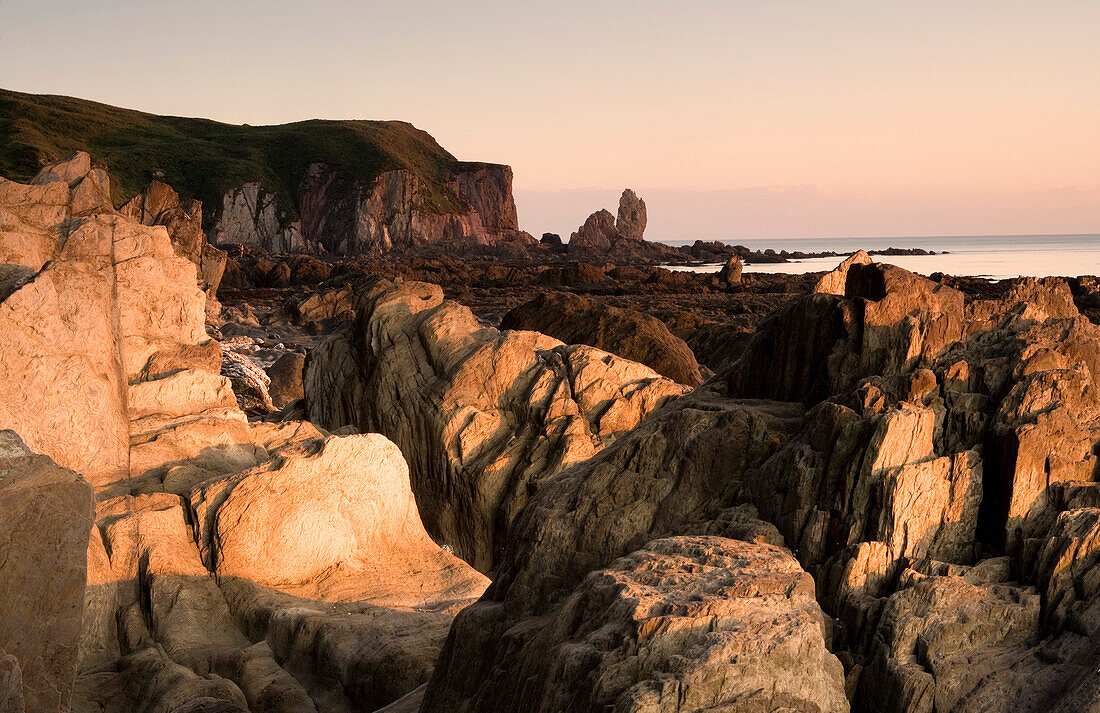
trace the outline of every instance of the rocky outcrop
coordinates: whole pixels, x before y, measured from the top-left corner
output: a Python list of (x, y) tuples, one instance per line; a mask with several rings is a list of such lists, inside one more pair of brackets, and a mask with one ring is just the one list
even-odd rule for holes
[(615, 226), (622, 238), (637, 240), (643, 240), (643, 236), (647, 223), (646, 204), (630, 189), (625, 189), (620, 198)]
[(743, 268), (743, 264), (740, 258), (736, 254), (728, 259), (726, 263), (719, 272), (719, 280), (729, 286), (741, 283)]
[(271, 252), (320, 252), (320, 246), (303, 238), (300, 222), (288, 219), (285, 206), (280, 206), (276, 195), (264, 189), (260, 182), (247, 182), (228, 191), (223, 195), (221, 210), (210, 236), (211, 242), (219, 246), (239, 245), (260, 247)]
[(270, 380), (268, 388), (274, 407), (278, 409), (282, 409), (293, 401), (304, 397), (303, 374), (305, 362), (304, 355), (294, 352), (288, 352), (273, 362), (271, 366), (265, 370)]
[(84, 468), (98, 496), (93, 527), (89, 515), (91, 488), (71, 472), (21, 447), (0, 448), (0, 520), (14, 528), (0, 539), (0, 598), (13, 626), (0, 627), (0, 700), (42, 711), (39, 700), (52, 696), (49, 710), (65, 710), (71, 688), (75, 709), (109, 713), (137, 711), (294, 711), (376, 709), (425, 684), (455, 611), (470, 603), (488, 583), (483, 576), (430, 540), (419, 519), (405, 464), (395, 446), (379, 435), (333, 438), (306, 423), (249, 424), (222, 366), (222, 347), (206, 336), (196, 265), (176, 253), (165, 226), (145, 226), (110, 207), (107, 178), (82, 155), (46, 169), (33, 185), (0, 182), (2, 285), (4, 397), (0, 420), (61, 464)]
[(512, 192), (512, 172), (508, 166), (484, 165), (458, 172), (443, 187), (458, 209), (446, 210), (413, 170), (401, 169), (382, 172), (367, 185), (321, 162), (309, 166), (299, 186), (300, 221), (287, 220), (287, 206), (279, 206), (276, 196), (255, 182), (228, 191), (211, 238), (219, 245), (248, 245), (275, 253), (292, 252), (331, 253), (341, 255), (379, 254), (423, 245), (448, 244), (466, 246), (514, 243), (524, 246), (538, 245), (534, 238), (519, 230)]
[[(1083, 672), (1100, 663), (1095, 640), (1100, 589), (1092, 585), (1097, 511), (1094, 445), (1100, 438), (1100, 415), (1092, 374), (1099, 373), (1097, 328), (1076, 314), (1070, 293), (1060, 281), (1020, 280), (999, 299), (965, 301), (961, 293), (893, 267), (854, 259), (826, 281), (842, 291), (799, 297), (765, 323), (728, 374), (665, 407), (609, 448), (546, 481), (517, 516), (493, 585), (479, 604), (459, 616), (425, 700), (424, 710), (480, 709), (483, 701), (498, 702), (494, 710), (522, 710), (533, 702), (499, 698), (492, 683), (536, 670), (527, 658), (555, 661), (550, 644), (570, 628), (557, 623), (583, 582), (655, 538), (690, 535), (786, 544), (815, 581), (818, 600), (832, 622), (830, 646), (845, 664), (845, 687), (857, 711), (1082, 710), (1095, 701), (1095, 689)], [(544, 675), (560, 677), (562, 688), (585, 691), (564, 665)], [(600, 671), (593, 657), (580, 666)], [(784, 709), (777, 700), (759, 709)]]
[(0, 709), (8, 711), (68, 711), (76, 670), (84, 586), (88, 534), (92, 524), (92, 488), (79, 475), (28, 449), (14, 431), (4, 430), (0, 432), (0, 622)]
[(679, 252), (666, 246), (645, 241), (643, 235), (647, 220), (645, 204), (632, 190), (626, 189), (621, 196), (617, 218), (605, 209), (591, 214), (584, 224), (571, 235), (568, 245), (568, 256), (577, 259), (608, 259), (626, 261), (676, 260), (681, 257)]
[(638, 311), (607, 306), (594, 300), (564, 292), (543, 294), (507, 313), (502, 320), (500, 329), (516, 329), (541, 332), (569, 344), (586, 344), (646, 365), (676, 382), (696, 387), (702, 380), (698, 364), (689, 347), (680, 339), (674, 336), (660, 320)]
[(512, 517), (547, 478), (567, 466), (585, 460), (644, 419), (653, 409), (685, 390), (646, 367), (587, 346), (569, 346), (536, 332), (500, 331), (480, 325), (468, 308), (443, 299), (440, 288), (424, 283), (395, 284), (383, 279), (361, 281), (354, 291), (357, 317), (353, 327), (324, 341), (308, 356), (304, 380), (310, 420), (330, 430), (351, 424), (363, 432), (381, 432), (397, 442), (410, 464), (413, 486), (429, 532), (483, 572), (489, 571), (503, 546)]
[(168, 185), (154, 180), (143, 191), (121, 207), (118, 212), (145, 225), (164, 225), (177, 255), (188, 259), (198, 267), (200, 284), (207, 297), (207, 313), (215, 315), (220, 309), (216, 296), (226, 265), (227, 257), (225, 253), (209, 244), (203, 231), (202, 203), (194, 199), (181, 201), (178, 194)]
[(263, 416), (276, 409), (269, 392), (270, 378), (266, 372), (246, 357), (238, 354), (231, 350), (223, 347), (223, 358), (220, 373), (230, 381), (237, 403), (246, 414), (253, 416)]

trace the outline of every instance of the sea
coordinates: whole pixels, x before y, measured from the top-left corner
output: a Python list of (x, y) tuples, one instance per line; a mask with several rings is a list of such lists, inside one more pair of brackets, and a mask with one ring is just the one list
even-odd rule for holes
[[(860, 249), (877, 250), (891, 248), (924, 248), (938, 254), (924, 256), (874, 256), (876, 261), (887, 262), (924, 275), (936, 272), (980, 277), (995, 280), (1024, 276), (1059, 276), (1100, 275), (1100, 234), (1069, 235), (959, 236), (910, 237), (735, 239), (719, 241), (756, 250), (851, 253)], [(828, 257), (769, 264), (751, 263), (744, 266), (745, 273), (759, 272), (796, 274), (831, 270), (844, 258)], [(671, 269), (711, 272), (721, 269), (721, 264), (669, 267)], [(691, 245), (694, 240), (662, 240), (672, 246)]]

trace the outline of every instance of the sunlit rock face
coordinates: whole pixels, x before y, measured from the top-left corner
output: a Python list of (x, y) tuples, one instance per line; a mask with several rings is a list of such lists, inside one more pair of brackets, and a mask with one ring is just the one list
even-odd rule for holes
[(358, 284), (352, 304), (358, 316), (353, 328), (330, 337), (308, 356), (304, 381), (310, 420), (330, 430), (349, 425), (387, 435), (400, 446), (411, 466), (413, 486), (429, 532), (483, 572), (489, 572), (506, 541), (510, 522), (532, 493), (556, 472), (588, 458), (636, 426), (657, 407), (687, 390), (644, 366), (584, 345), (568, 345), (536, 332), (499, 330), (482, 325), (467, 307), (444, 299), (438, 286), (415, 282), (395, 284), (383, 279), (367, 279)]
[(153, 181), (143, 191), (121, 207), (118, 212), (145, 225), (162, 225), (166, 227), (176, 254), (189, 260), (198, 267), (200, 284), (206, 295), (206, 309), (208, 316), (216, 316), (220, 308), (216, 295), (227, 261), (226, 254), (208, 243), (203, 230), (203, 211), (201, 202), (194, 199), (181, 200), (175, 190), (160, 181)]
[[(643, 567), (636, 554), (654, 540), (676, 536), (715, 536), (784, 545), (815, 582), (817, 598), (831, 622), (829, 646), (844, 663), (847, 699), (857, 711), (1084, 710), (1097, 698), (1090, 672), (1100, 666), (1100, 650), (1095, 645), (1097, 507), (1096, 454), (1100, 423), (1096, 386), (1100, 330), (1078, 314), (1064, 282), (1019, 280), (998, 300), (971, 300), (943, 285), (858, 255), (822, 280), (817, 293), (796, 299), (766, 320), (735, 365), (720, 378), (664, 407), (609, 448), (545, 482), (518, 514), (491, 588), (479, 604), (459, 615), (425, 699), (425, 710), (552, 710), (559, 696), (572, 696), (575, 710), (600, 710), (603, 705), (600, 660), (637, 651), (624, 637), (601, 639), (600, 654), (584, 658), (584, 638), (572, 633), (577, 598), (609, 569)], [(568, 693), (547, 686), (524, 698), (500, 694), (494, 682), (525, 680), (557, 680)], [(698, 646), (661, 670), (666, 681), (709, 659)], [(752, 710), (791, 710), (777, 699), (753, 704)], [(698, 710), (660, 699), (654, 710)], [(707, 704), (736, 706), (716, 692)], [(584, 680), (571, 675), (582, 667), (595, 673)]]
[[(13, 528), (0, 539), (0, 599), (15, 624), (0, 633), (0, 702), (33, 710), (68, 710), (70, 691), (74, 709), (112, 712), (193, 710), (252, 711), (374, 710), (425, 684), (454, 614), (479, 596), (489, 580), (430, 540), (420, 521), (406, 465), (396, 446), (380, 435), (333, 437), (305, 422), (249, 423), (223, 367), (222, 348), (205, 334), (205, 304), (197, 267), (169, 233), (168, 217), (177, 207), (153, 187), (127, 218), (110, 206), (107, 175), (80, 154), (46, 169), (29, 186), (0, 180), (0, 367), (3, 371), (0, 425), (15, 431), (0, 452), (0, 526)], [(90, 514), (93, 485), (97, 503)]]

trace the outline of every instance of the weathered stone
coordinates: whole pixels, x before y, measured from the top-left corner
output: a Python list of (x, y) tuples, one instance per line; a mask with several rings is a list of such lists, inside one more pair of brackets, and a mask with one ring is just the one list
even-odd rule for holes
[[(814, 598), (814, 583), (790, 555), (774, 545), (740, 542), (717, 537), (683, 537), (658, 540), (587, 575), (551, 614), (509, 631), (508, 645), (490, 665), (446, 654), (426, 693), (423, 711), (643, 711), (748, 710), (771, 711), (847, 711), (841, 663), (826, 649), (823, 617)], [(449, 640), (449, 651), (461, 646), (459, 639), (484, 637), (476, 610), (501, 606), (487, 602), (476, 605), (458, 620)]]
[(647, 221), (646, 208), (645, 203), (630, 189), (625, 189), (620, 198), (617, 217), (614, 226), (622, 237), (635, 240), (642, 240)]
[(28, 449), (14, 431), (0, 431), (0, 615), (0, 706), (7, 710), (48, 711), (68, 711), (76, 669), (84, 590), (88, 531), (92, 528), (92, 487), (77, 474)]
[(491, 569), (511, 520), (538, 483), (563, 468), (587, 458), (641, 421), (649, 412), (684, 389), (643, 366), (586, 346), (565, 346), (556, 340), (534, 332), (501, 331), (481, 326), (467, 308), (443, 299), (438, 286), (412, 282), (397, 285), (380, 279), (359, 286), (359, 315), (353, 329), (328, 337), (307, 359), (304, 381), (310, 420), (330, 430), (352, 424), (362, 432), (381, 432), (395, 441), (409, 461), (414, 490), (429, 532), (483, 572)]

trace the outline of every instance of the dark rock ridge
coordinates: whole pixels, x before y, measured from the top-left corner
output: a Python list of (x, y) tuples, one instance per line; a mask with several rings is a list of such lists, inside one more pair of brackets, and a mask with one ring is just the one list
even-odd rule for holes
[(540, 296), (508, 312), (502, 319), (501, 328), (538, 331), (570, 344), (586, 344), (644, 364), (679, 383), (695, 387), (703, 380), (695, 357), (685, 342), (672, 334), (660, 320), (635, 310), (606, 306), (592, 299), (563, 292), (555, 292)]

